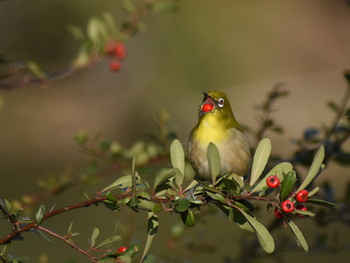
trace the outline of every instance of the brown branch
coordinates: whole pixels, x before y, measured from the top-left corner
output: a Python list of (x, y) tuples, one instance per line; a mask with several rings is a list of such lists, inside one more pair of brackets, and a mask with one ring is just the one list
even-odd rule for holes
[[(78, 209), (84, 207), (88, 207), (94, 204), (97, 204), (107, 199), (107, 197), (105, 196), (98, 196), (94, 198), (83, 202), (71, 205), (52, 211), (47, 213), (43, 216), (42, 221), (43, 222), (52, 217), (57, 215), (71, 210)], [(24, 232), (29, 230), (33, 228), (38, 228), (39, 226), (36, 222), (32, 222), (27, 224), (22, 227), (19, 227), (15, 230), (0, 239), (0, 244), (4, 244), (8, 243), (17, 236)], [(126, 196), (124, 195), (119, 195), (121, 196), (116, 196), (117, 199), (123, 198)]]
[(86, 251), (80, 248), (73, 243), (68, 240), (64, 237), (57, 234), (52, 231), (41, 226), (38, 226), (37, 229), (47, 233), (61, 240), (69, 245), (73, 248), (77, 250), (79, 252), (83, 254), (89, 258), (91, 262), (98, 262), (98, 258), (95, 257), (91, 255)]
[(0, 82), (0, 90), (4, 90), (9, 91), (15, 88), (20, 88), (24, 86), (33, 85), (45, 85), (47, 84), (49, 80), (56, 80), (64, 78), (69, 76), (78, 71), (79, 68), (73, 67), (71, 67), (67, 69), (62, 71), (51, 74), (48, 78), (39, 78), (35, 77), (29, 78), (23, 78), (23, 79), (19, 81), (9, 82), (8, 83), (4, 82)]

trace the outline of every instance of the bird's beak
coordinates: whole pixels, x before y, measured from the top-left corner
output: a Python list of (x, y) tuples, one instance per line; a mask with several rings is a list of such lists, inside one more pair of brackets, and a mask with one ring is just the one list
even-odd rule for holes
[[(202, 115), (212, 111), (215, 107), (215, 100), (209, 95), (205, 92), (203, 92), (204, 98), (203, 97), (203, 102), (200, 107), (199, 113), (199, 117), (202, 116)], [(204, 104), (209, 104), (213, 106), (212, 110), (208, 111), (203, 110), (203, 105), (206, 105)]]

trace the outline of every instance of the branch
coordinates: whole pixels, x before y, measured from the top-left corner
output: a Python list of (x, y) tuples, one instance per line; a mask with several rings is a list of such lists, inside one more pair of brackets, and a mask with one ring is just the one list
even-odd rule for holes
[(57, 234), (48, 229), (45, 228), (41, 226), (38, 226), (37, 229), (47, 233), (61, 240), (69, 245), (73, 248), (77, 250), (79, 252), (83, 254), (89, 258), (91, 262), (97, 262), (98, 260), (99, 259), (95, 257), (89, 254), (89, 253), (75, 245), (75, 244), (71, 242), (64, 237)]
[[(45, 214), (42, 219), (42, 223), (43, 222), (50, 218), (54, 216), (71, 210), (78, 209), (84, 207), (88, 207), (94, 204), (97, 204), (107, 199), (107, 197), (105, 196), (99, 196), (92, 199), (79, 203), (67, 206), (50, 212)], [(15, 230), (5, 236), (1, 239), (0, 240), (0, 245), (8, 243), (17, 236), (24, 232), (29, 230), (33, 228), (35, 229), (39, 227), (39, 226), (36, 222), (32, 222), (27, 224), (22, 227), (19, 227)], [(115, 198), (120, 199), (125, 197), (125, 195), (120, 195)]]

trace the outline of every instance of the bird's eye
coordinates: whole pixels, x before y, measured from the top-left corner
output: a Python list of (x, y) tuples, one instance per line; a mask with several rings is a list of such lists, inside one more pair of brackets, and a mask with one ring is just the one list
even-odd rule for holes
[(221, 97), (218, 101), (218, 105), (219, 107), (223, 107), (224, 105), (224, 99), (222, 98)]

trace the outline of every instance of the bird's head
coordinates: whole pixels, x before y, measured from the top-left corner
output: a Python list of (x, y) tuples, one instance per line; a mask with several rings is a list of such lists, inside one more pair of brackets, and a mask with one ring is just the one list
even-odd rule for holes
[(223, 92), (219, 91), (210, 91), (208, 92), (203, 92), (204, 95), (203, 102), (200, 107), (199, 112), (199, 117), (200, 121), (206, 118), (214, 118), (223, 124), (227, 127), (231, 127), (238, 128), (240, 131), (241, 129), (234, 117), (230, 103), (227, 97)]

